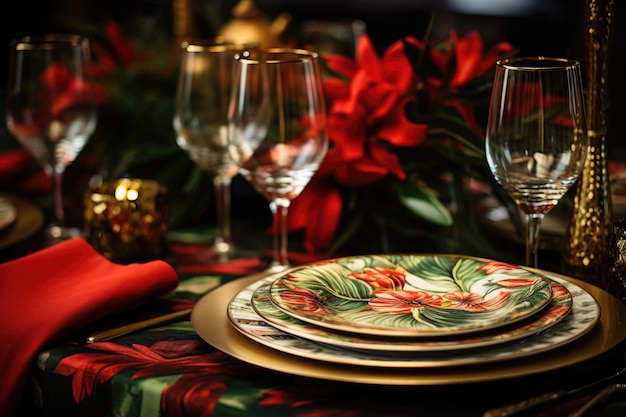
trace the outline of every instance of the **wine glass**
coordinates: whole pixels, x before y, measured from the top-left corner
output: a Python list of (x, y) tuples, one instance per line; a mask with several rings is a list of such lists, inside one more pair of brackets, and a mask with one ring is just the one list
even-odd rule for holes
[(216, 262), (224, 262), (235, 257), (236, 250), (231, 237), (231, 185), (233, 177), (238, 173), (238, 169), (227, 150), (227, 113), (230, 94), (231, 78), (235, 54), (246, 48), (244, 45), (216, 41), (183, 42), (182, 47), (182, 56), (173, 123), (177, 135), (176, 142), (190, 157), (202, 169), (212, 175), (216, 202), (217, 233), (209, 249), (209, 257)]
[(573, 60), (561, 58), (529, 57), (520, 57), (497, 61), (486, 134), (486, 156), (489, 167), (494, 177), (513, 199), (526, 218), (526, 250), (525, 261), (528, 266), (538, 267), (538, 243), (540, 227), (545, 214), (553, 208), (577, 179), (585, 161), (587, 148), (587, 135), (580, 64)]
[(82, 36), (70, 34), (48, 34), (39, 36), (28, 36), (11, 41), (7, 105), (7, 124), (10, 131), (24, 148), (28, 150), (43, 167), (50, 180), (53, 199), (53, 218), (45, 230), (45, 243), (50, 244), (81, 235), (80, 229), (66, 225), (63, 197), (63, 176), (67, 166), (71, 164), (82, 150), (95, 129), (97, 121), (97, 113), (94, 96), (89, 40)]
[(233, 78), (233, 86), (229, 114), (229, 144), (231, 153), (241, 173), (269, 202), (274, 218), (274, 258), (267, 271), (278, 272), (289, 268), (287, 253), (287, 226), (286, 221), (290, 204), (302, 191), (317, 170), (328, 149), (327, 121), (318, 53), (299, 49), (281, 48), (271, 48), (265, 50), (247, 51), (237, 56)]

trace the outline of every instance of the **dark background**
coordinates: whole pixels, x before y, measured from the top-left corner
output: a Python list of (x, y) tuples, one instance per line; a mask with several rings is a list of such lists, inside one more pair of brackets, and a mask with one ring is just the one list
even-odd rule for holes
[[(367, 27), (367, 31), (380, 53), (392, 42), (408, 35), (423, 39), (429, 20), (434, 16), (432, 35), (436, 40), (445, 40), (454, 28), (461, 36), (472, 30), (478, 30), (485, 44), (485, 50), (502, 41), (508, 41), (523, 55), (561, 56), (580, 60), (584, 64), (584, 0), (256, 0), (257, 6), (272, 19), (284, 11), (293, 16), (292, 31), (307, 19), (336, 18), (362, 19)], [(4, 4), (0, 25), (1, 41), (6, 47), (4, 54), (0, 48), (0, 97), (5, 95), (8, 48), (11, 39), (25, 35), (61, 31), (94, 33), (95, 28), (101, 31), (103, 23), (111, 17), (121, 23), (137, 16), (148, 16), (173, 33), (173, 13), (172, 0), (106, 0), (102, 1), (80, 0), (13, 0)], [(626, 164), (626, 143), (623, 138), (621, 122), (626, 117), (626, 106), (622, 97), (626, 95), (626, 83), (621, 75), (626, 71), (626, 3), (616, 1), (609, 62), (608, 149), (609, 159)], [(195, 21), (202, 35), (211, 36), (232, 17), (232, 9), (238, 0), (193, 0)], [(234, 184), (233, 209), (256, 213), (266, 213), (265, 225), (271, 224), (266, 201), (257, 193), (253, 192), (243, 179), (236, 177)], [(13, 141), (3, 124), (0, 128), (0, 151)], [(551, 264), (547, 269), (557, 270), (558, 260), (543, 258)], [(203, 214), (203, 219), (214, 219), (214, 213)], [(241, 220), (243, 212), (235, 212), (232, 217)], [(522, 247), (516, 246), (514, 250), (521, 257)], [(76, 209), (75, 215), (79, 220), (82, 213)], [(240, 204), (243, 194), (246, 204)], [(250, 206), (260, 207), (253, 211)], [(209, 204), (205, 197), (203, 204)]]
[[(435, 12), (433, 37), (444, 39), (452, 28), (462, 35), (473, 29), (479, 30), (487, 48), (500, 41), (509, 41), (518, 49), (520, 54), (564, 56), (584, 61), (584, 39), (583, 0), (319, 0), (257, 0), (256, 4), (268, 17), (273, 18), (283, 11), (293, 16), (293, 29), (306, 19), (319, 18), (356, 18), (364, 21), (369, 35), (380, 50), (406, 34), (422, 38), (431, 14)], [(139, 14), (158, 16), (165, 25), (172, 23), (172, 2), (165, 0), (116, 0), (96, 2), (83, 0), (23, 0), (6, 3), (0, 24), (3, 44), (7, 45), (10, 39), (28, 34), (61, 31), (77, 22), (98, 24), (110, 17), (120, 20)], [(624, 5), (616, 1), (612, 42), (610, 47), (608, 137), (610, 158), (626, 161), (626, 145), (623, 145), (621, 121), (626, 111), (621, 99), (626, 93), (626, 82), (622, 81), (622, 75), (626, 69), (626, 43)], [(231, 11), (237, 0), (194, 0), (199, 30), (209, 37), (231, 17)], [(0, 87), (6, 78), (7, 53), (0, 53)]]

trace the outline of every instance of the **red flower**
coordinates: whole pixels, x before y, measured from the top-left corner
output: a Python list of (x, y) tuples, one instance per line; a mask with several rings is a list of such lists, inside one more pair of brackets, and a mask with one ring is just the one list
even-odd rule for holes
[(334, 79), (327, 80), (325, 85), (327, 94), (331, 101), (328, 120), (329, 135), (334, 147), (329, 152), (329, 160), (338, 159), (341, 163), (335, 165), (334, 176), (340, 184), (351, 186), (361, 186), (375, 182), (390, 174), (402, 179), (406, 176), (395, 154), (387, 150), (389, 145), (404, 147), (412, 147), (418, 145), (426, 139), (427, 125), (414, 123), (408, 120), (405, 114), (405, 106), (410, 97), (410, 93), (415, 81), (411, 65), (404, 53), (402, 41), (397, 41), (386, 50), (381, 59), (376, 53), (370, 39), (366, 36), (362, 36), (358, 44), (356, 60), (352, 65), (342, 57), (336, 58), (328, 56), (328, 66), (347, 78), (347, 83)]
[(375, 293), (375, 298), (369, 301), (369, 306), (374, 310), (390, 314), (411, 314), (412, 310), (422, 308), (426, 306), (432, 306), (437, 307), (441, 306), (441, 297), (437, 295), (433, 295), (423, 291), (383, 291)]
[(509, 291), (502, 291), (496, 296), (485, 301), (479, 294), (464, 292), (453, 292), (445, 294), (442, 298), (453, 302), (451, 308), (459, 310), (470, 311), (489, 311), (496, 310), (502, 307), (511, 294)]
[(499, 262), (485, 262), (478, 267), (478, 269), (483, 271), (488, 274), (492, 274), (500, 271), (504, 271), (515, 270), (519, 268), (517, 266), (505, 263)]
[(305, 230), (304, 244), (307, 252), (312, 253), (323, 251), (329, 248), (335, 235), (343, 208), (343, 202), (340, 191), (329, 177), (324, 175), (321, 167), (320, 172), (316, 174), (298, 198), (294, 200), (289, 210), (288, 223), (288, 230)]
[[(410, 149), (422, 145), (429, 133), (429, 124), (421, 122), (437, 118), (447, 119), (444, 113), (454, 109), (480, 137), (484, 134), (476, 119), (473, 107), (460, 97), (463, 88), (478, 77), (484, 77), (499, 57), (513, 50), (509, 43), (501, 42), (484, 55), (481, 37), (474, 31), (461, 38), (453, 31), (447, 43), (425, 45), (415, 38), (407, 37), (394, 43), (379, 56), (367, 35), (359, 38), (355, 60), (342, 56), (328, 54), (323, 56), (327, 65), (336, 75), (324, 79), (325, 94), (329, 104), (328, 126), (331, 146), (318, 171), (299, 197), (294, 200), (289, 212), (288, 227), (290, 231), (305, 230), (305, 248), (310, 252), (322, 253), (330, 248), (347, 205), (343, 200), (346, 189), (369, 186), (387, 180), (405, 181), (410, 178), (401, 156), (404, 148)], [(432, 65), (419, 67), (417, 56), (425, 51), (427, 56), (423, 58)], [(437, 68), (436, 74), (431, 73), (433, 67)]]
[(403, 180), (407, 177), (397, 155), (392, 152), (393, 147), (411, 147), (419, 145), (427, 136), (427, 125), (414, 123), (408, 120), (405, 114), (405, 107), (414, 83), (414, 78), (411, 65), (403, 52), (402, 41), (394, 42), (379, 59), (369, 38), (364, 36), (360, 38), (355, 62), (343, 56), (327, 56), (329, 66), (347, 80), (332, 78), (325, 80), (326, 98), (330, 101), (328, 121), (329, 136), (333, 146), (329, 150), (316, 175), (298, 198), (294, 200), (289, 215), (288, 227), (290, 231), (305, 229), (305, 246), (308, 252), (320, 252), (328, 249), (336, 232), (343, 208), (340, 186), (359, 187), (377, 182), (390, 175)]
[(552, 296), (553, 300), (559, 300), (572, 298), (570, 293), (563, 285), (551, 282)]
[(323, 316), (329, 314), (328, 311), (320, 301), (318, 295), (314, 292), (305, 288), (299, 288), (283, 280), (281, 283), (288, 287), (288, 290), (280, 292), (279, 297), (282, 301), (290, 305), (297, 310), (305, 312), (309, 314), (315, 314)]
[[(512, 46), (506, 42), (500, 42), (483, 56), (483, 43), (478, 31), (472, 31), (463, 37), (459, 37), (456, 31), (451, 31), (450, 42), (451, 47), (447, 49), (433, 48), (431, 54), (432, 61), (438, 66), (442, 73), (447, 74), (451, 61), (455, 63), (454, 67), (455, 71), (452, 77), (448, 74), (446, 78), (450, 77), (451, 81), (450, 83), (452, 92), (458, 92), (460, 87), (481, 76), (491, 69), (498, 58), (513, 51)], [(429, 84), (440, 87), (443, 79), (429, 78)]]
[(520, 103), (520, 106), (511, 106), (505, 109), (502, 115), (503, 121), (512, 122), (521, 120), (526, 116), (542, 111), (552, 106), (556, 106), (561, 105), (562, 109), (554, 118), (552, 124), (573, 127), (573, 116), (569, 113), (571, 110), (567, 104), (569, 100), (565, 97), (546, 94), (540, 82), (519, 82), (517, 83), (510, 83), (513, 85), (507, 89), (507, 93), (513, 102)]
[(535, 284), (539, 282), (541, 278), (532, 279), (512, 278), (507, 279), (499, 280), (495, 283), (498, 285), (507, 288), (516, 288), (530, 286)]
[(118, 67), (130, 68), (136, 61), (136, 55), (134, 46), (129, 40), (125, 38), (119, 25), (114, 20), (110, 20), (105, 23), (104, 32), (108, 47), (98, 42), (93, 42), (92, 49), (95, 58), (94, 73), (94, 77), (101, 78), (112, 75)]
[[(166, 415), (191, 415), (190, 410), (196, 410), (199, 405), (185, 402), (195, 398), (201, 398), (203, 412), (198, 415), (209, 416), (220, 397), (226, 390), (226, 385), (231, 375), (256, 374), (257, 370), (231, 358), (219, 351), (206, 351), (206, 344), (196, 340), (164, 340), (149, 347), (137, 344), (125, 346), (108, 342), (94, 343), (89, 346), (93, 351), (64, 357), (55, 368), (54, 373), (72, 377), (72, 385), (74, 398), (77, 403), (93, 395), (98, 386), (108, 381), (118, 373), (128, 369), (134, 369), (133, 379), (170, 375), (184, 375), (176, 380), (171, 386), (165, 388), (162, 399), (162, 409), (168, 411)], [(185, 403), (181, 404), (171, 400), (184, 398)]]
[(41, 75), (41, 80), (46, 87), (48, 92), (52, 95), (54, 99), (51, 117), (57, 117), (73, 106), (92, 101), (98, 103), (105, 101), (104, 89), (100, 86), (75, 75), (65, 66), (61, 64), (53, 64), (46, 69)]
[[(14, 120), (14, 130), (20, 132), (19, 136), (39, 136), (39, 130), (48, 125), (55, 120), (63, 120), (64, 114), (73, 107), (93, 102), (100, 103), (106, 100), (102, 87), (74, 74), (68, 67), (62, 64), (51, 64), (40, 74), (39, 79), (43, 87), (37, 93), (40, 97), (35, 101), (38, 105), (29, 113), (27, 117)], [(52, 108), (47, 107), (47, 103), (52, 103)]]
[(402, 267), (398, 266), (395, 269), (379, 267), (369, 268), (365, 268), (362, 273), (355, 272), (350, 274), (350, 277), (366, 282), (369, 285), (375, 290), (401, 290), (404, 286), (406, 282), (406, 272)]
[(49, 186), (48, 178), (40, 164), (34, 158), (29, 152), (20, 148), (3, 151), (0, 154), (0, 184), (4, 185), (3, 189), (14, 189), (19, 192), (43, 192), (48, 190)]
[[(433, 101), (438, 99), (437, 95), (444, 93), (443, 102), (457, 109), (469, 125), (482, 135), (483, 129), (477, 122), (473, 106), (462, 102), (455, 96), (464, 85), (482, 76), (494, 67), (495, 62), (502, 56), (513, 53), (513, 47), (507, 42), (501, 42), (496, 45), (485, 54), (481, 37), (477, 31), (472, 31), (460, 38), (456, 31), (451, 31), (449, 44), (448, 48), (431, 48), (431, 59), (438, 67), (442, 75), (438, 77), (430, 77), (426, 80), (427, 88)], [(450, 80), (448, 89), (443, 89), (445, 80)], [(449, 74), (451, 68), (455, 73)]]

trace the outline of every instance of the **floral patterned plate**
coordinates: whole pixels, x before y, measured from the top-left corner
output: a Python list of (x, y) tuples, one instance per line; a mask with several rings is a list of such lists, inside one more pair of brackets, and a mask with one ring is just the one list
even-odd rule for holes
[(327, 329), (298, 320), (278, 309), (272, 302), (269, 296), (269, 288), (275, 278), (269, 276), (254, 292), (251, 297), (252, 306), (259, 315), (272, 326), (287, 333), (295, 335), (312, 341), (350, 349), (395, 352), (419, 352), (470, 349), (498, 344), (512, 341), (533, 335), (545, 330), (563, 320), (571, 310), (573, 303), (573, 298), (565, 286), (555, 281), (550, 280), (553, 296), (550, 306), (528, 320), (507, 327), (481, 333), (466, 335), (458, 337), (404, 339), (370, 337), (366, 335), (355, 335), (350, 333), (334, 332)]
[(0, 197), (0, 230), (5, 228), (12, 224), (16, 218), (17, 213), (14, 205), (7, 199)]
[[(515, 360), (550, 351), (572, 343), (591, 331), (600, 319), (600, 306), (591, 294), (581, 287), (557, 276), (549, 278), (562, 285), (571, 293), (573, 300), (572, 310), (564, 319), (545, 330), (524, 338), (481, 348), (473, 349), (418, 352), (392, 352), (350, 349), (343, 348), (324, 343), (320, 343), (285, 332), (273, 326), (257, 313), (252, 306), (251, 301), (254, 292), (261, 286), (271, 281), (261, 279), (253, 282), (237, 292), (228, 303), (226, 313), (232, 327), (252, 341), (278, 351), (302, 358), (306, 358), (329, 363), (358, 366), (401, 369), (432, 368), (490, 364), (510, 360)], [(405, 340), (395, 338), (399, 343)]]
[(269, 291), (272, 302), (282, 311), (300, 320), (338, 331), (381, 336), (448, 336), (492, 329), (514, 323), (532, 316), (548, 305), (552, 298), (551, 287), (545, 277), (514, 265), (458, 255), (372, 255), (340, 258), (292, 269), (275, 279)]

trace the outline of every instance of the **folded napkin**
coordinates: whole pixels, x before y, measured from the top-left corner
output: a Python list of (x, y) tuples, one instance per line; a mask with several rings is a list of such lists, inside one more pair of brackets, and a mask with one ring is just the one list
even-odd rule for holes
[(3, 387), (0, 391), (0, 416), (12, 416), (17, 413), (31, 366), (37, 353), (48, 344), (110, 314), (129, 309), (172, 290), (178, 283), (178, 276), (172, 267), (163, 261), (153, 261), (141, 264), (120, 265), (111, 262), (95, 251), (84, 238), (75, 238), (0, 265), (0, 379)]

